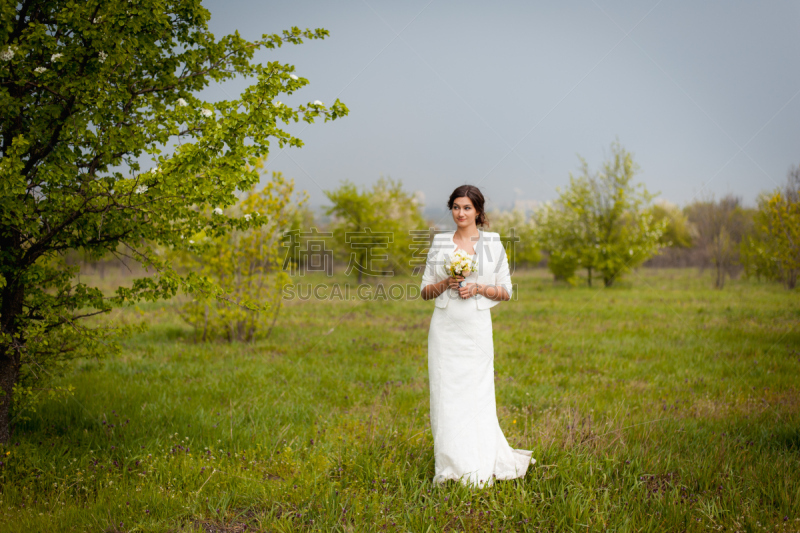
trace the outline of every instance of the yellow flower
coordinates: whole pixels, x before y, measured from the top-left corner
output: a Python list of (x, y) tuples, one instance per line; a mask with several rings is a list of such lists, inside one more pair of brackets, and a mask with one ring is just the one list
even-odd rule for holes
[(6, 452), (6, 456), (10, 455), (10, 453), (12, 452), (8, 451)]
[(513, 422), (515, 425), (517, 421), (515, 420), (513, 420)]

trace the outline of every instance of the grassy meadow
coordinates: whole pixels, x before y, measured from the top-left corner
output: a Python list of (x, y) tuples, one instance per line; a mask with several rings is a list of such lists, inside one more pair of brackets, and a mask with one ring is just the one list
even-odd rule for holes
[[(515, 299), (493, 308), (497, 402), (500, 423), (512, 447), (531, 449), (537, 462), (523, 478), (472, 491), (455, 483), (432, 488), (433, 446), (428, 420), (427, 335), (434, 302), (377, 300), (287, 300), (271, 338), (251, 344), (195, 343), (193, 332), (175, 313), (176, 302), (142, 305), (116, 312), (119, 319), (148, 321), (149, 330), (125, 341), (122, 355), (102, 361), (78, 360), (58, 382), (76, 386), (74, 397), (46, 401), (17, 427), (11, 445), (0, 448), (0, 531), (209, 532), (271, 531), (800, 531), (800, 297), (776, 285), (735, 279), (722, 291), (714, 290), (710, 271), (639, 269), (611, 288), (555, 286), (545, 270), (518, 271), (511, 276), (517, 287)], [(330, 283), (328, 278), (305, 276), (301, 282)], [(391, 282), (419, 284), (411, 278)]]

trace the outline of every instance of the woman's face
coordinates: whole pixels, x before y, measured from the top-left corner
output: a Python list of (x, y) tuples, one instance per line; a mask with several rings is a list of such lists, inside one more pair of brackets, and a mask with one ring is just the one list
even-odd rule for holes
[(476, 225), (476, 219), (479, 214), (468, 197), (461, 197), (454, 200), (451, 211), (454, 221), (459, 228), (466, 228)]

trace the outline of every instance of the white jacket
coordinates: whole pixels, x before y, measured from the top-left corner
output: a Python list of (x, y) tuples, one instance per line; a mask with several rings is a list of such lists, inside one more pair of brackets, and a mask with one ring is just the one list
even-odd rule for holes
[[(478, 263), (478, 277), (477, 284), (503, 286), (511, 298), (512, 288), (506, 251), (502, 244), (498, 233), (480, 231), (480, 237), (474, 247)], [(456, 250), (457, 246), (453, 240), (454, 230), (435, 235), (427, 256), (426, 265), (421, 284), (421, 291), (429, 284), (439, 282), (449, 277), (445, 267), (445, 257)], [(451, 298), (460, 298), (457, 290), (448, 288), (435, 298), (435, 307), (445, 308)], [(501, 302), (478, 294), (472, 297), (476, 300), (478, 309), (488, 309)]]

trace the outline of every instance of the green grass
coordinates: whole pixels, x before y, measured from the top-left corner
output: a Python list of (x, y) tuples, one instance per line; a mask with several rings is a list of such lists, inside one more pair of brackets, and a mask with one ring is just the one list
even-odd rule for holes
[[(496, 389), (500, 422), (512, 447), (532, 449), (537, 462), (524, 479), (500, 482), (480, 491), (454, 484), (431, 487), (434, 463), (428, 422), (427, 331), (434, 304), (422, 301), (296, 301), (287, 303), (271, 338), (254, 344), (194, 344), (191, 330), (176, 316), (172, 303), (141, 307), (151, 329), (126, 342), (122, 356), (102, 362), (81, 360), (59, 382), (76, 386), (74, 398), (46, 402), (16, 429), (12, 445), (0, 449), (0, 531), (552, 531), (800, 531), (800, 298), (776, 285), (734, 280), (722, 291), (713, 290), (711, 277), (692, 270), (639, 270), (611, 289), (555, 286), (544, 271), (516, 272), (517, 300), (494, 307)], [(129, 309), (122, 315), (133, 319), (139, 312)]]

